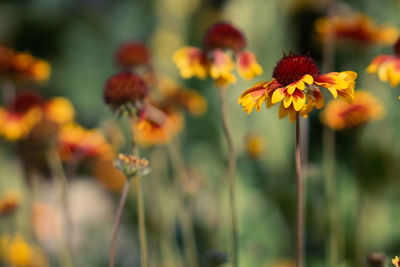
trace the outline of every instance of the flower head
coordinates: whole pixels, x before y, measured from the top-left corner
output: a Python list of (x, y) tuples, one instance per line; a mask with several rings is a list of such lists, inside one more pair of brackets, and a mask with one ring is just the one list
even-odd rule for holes
[(393, 260), (392, 258), (392, 262), (395, 267), (400, 267), (400, 260), (398, 256), (396, 256)]
[(121, 45), (117, 51), (115, 57), (117, 62), (120, 67), (125, 68), (131, 68), (139, 66), (147, 66), (150, 61), (150, 54), (147, 48), (144, 44), (137, 42), (128, 42)]
[(332, 38), (340, 40), (349, 40), (363, 45), (374, 44), (390, 45), (394, 43), (400, 34), (396, 28), (387, 26), (377, 26), (371, 18), (360, 14), (356, 14), (348, 17), (340, 16), (335, 16), (331, 18), (322, 18), (316, 21), (316, 29), (322, 40), (328, 41)]
[(246, 151), (249, 156), (254, 159), (260, 159), (264, 153), (265, 148), (266, 144), (265, 140), (259, 135), (254, 133), (251, 133), (246, 136), (245, 142), (246, 144)]
[(291, 53), (288, 55), (284, 54), (283, 58), (278, 62), (273, 72), (273, 79), (270, 81), (256, 83), (255, 85), (241, 94), (238, 101), (248, 114), (255, 108), (258, 112), (265, 101), (268, 108), (280, 101), (279, 114), (279, 119), (288, 116), (291, 122), (295, 121), (297, 111), (302, 117), (307, 117), (314, 107), (321, 110), (324, 106), (324, 100), (319, 87), (324, 87), (328, 89), (335, 98), (339, 96), (351, 103), (353, 101), (355, 81), (357, 74), (351, 71), (339, 72), (333, 72), (321, 75), (317, 66), (310, 56), (306, 55), (296, 55)]
[(122, 154), (119, 154), (117, 158), (114, 161), (114, 165), (116, 169), (120, 171), (124, 174), (129, 178), (131, 178), (137, 176), (144, 176), (148, 174), (150, 172), (148, 160), (134, 156)]
[(6, 192), (6, 193), (0, 197), (0, 216), (14, 214), (14, 212), (18, 209), (20, 201), (19, 195), (15, 192), (14, 191)]
[(370, 65), (368, 66), (367, 71), (372, 74), (377, 73), (380, 80), (384, 82), (390, 82), (391, 86), (393, 87), (397, 86), (400, 82), (400, 37), (395, 44), (393, 48), (394, 48), (394, 54), (390, 55), (384, 54), (386, 55), (380, 55), (374, 58)]
[[(174, 54), (173, 59), (179, 70), (183, 78), (190, 78), (194, 76), (203, 79), (210, 75), (215, 80), (218, 87), (225, 87), (230, 84), (236, 82), (236, 77), (232, 72), (237, 64), (239, 75), (243, 78), (248, 80), (262, 73), (262, 69), (251, 52), (244, 50), (246, 45), (246, 41), (242, 33), (231, 24), (224, 22), (215, 24), (209, 28), (204, 38), (204, 48), (202, 49), (195, 47), (187, 46), (180, 49)], [(232, 54), (235, 56), (236, 60), (233, 59)]]
[(139, 76), (131, 72), (122, 72), (111, 77), (107, 82), (104, 89), (104, 99), (106, 104), (110, 105), (112, 109), (117, 110), (126, 108), (129, 110), (130, 107), (138, 108), (148, 94), (148, 89), (143, 79)]
[(327, 125), (331, 128), (335, 130), (340, 130), (365, 124), (365, 123), (379, 119), (383, 117), (384, 113), (384, 109), (380, 102), (372, 95), (365, 91), (360, 90), (355, 93), (354, 98), (353, 104), (350, 104), (340, 99), (330, 102), (322, 114), (321, 118), (323, 123)]

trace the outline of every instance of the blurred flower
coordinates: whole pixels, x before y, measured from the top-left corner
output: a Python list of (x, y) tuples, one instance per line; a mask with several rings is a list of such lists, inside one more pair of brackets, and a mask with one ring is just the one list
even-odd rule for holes
[(126, 178), (131, 178), (137, 176), (143, 176), (147, 175), (150, 171), (149, 167), (149, 163), (147, 159), (141, 158), (135, 156), (122, 154), (119, 154), (117, 158), (115, 159), (114, 160), (114, 165), (116, 169), (120, 171), (128, 177)]
[(324, 106), (324, 100), (318, 86), (326, 87), (336, 99), (338, 95), (351, 104), (353, 100), (355, 81), (357, 74), (351, 71), (339, 72), (332, 72), (320, 75), (318, 68), (310, 56), (306, 55), (296, 55), (291, 53), (288, 55), (284, 55), (282, 59), (278, 62), (273, 72), (273, 79), (270, 81), (257, 83), (251, 88), (242, 93), (238, 101), (249, 115), (254, 107), (258, 112), (265, 100), (268, 108), (277, 103), (281, 102), (279, 109), (279, 118), (283, 118), (288, 115), (291, 122), (295, 121), (297, 111), (302, 117), (307, 117), (314, 107), (321, 110)]
[(207, 108), (207, 102), (201, 94), (194, 90), (186, 89), (181, 86), (177, 84), (172, 80), (168, 78), (160, 78), (157, 87), (162, 94), (166, 102), (170, 103), (183, 108), (193, 115), (200, 115), (204, 114)]
[(400, 37), (394, 45), (394, 55), (380, 55), (374, 58), (374, 59), (368, 67), (366, 72), (373, 74), (377, 72), (379, 79), (384, 82), (390, 82), (391, 86), (394, 87), (398, 85), (400, 81)]
[(109, 105), (112, 109), (118, 112), (125, 109), (129, 111), (133, 108), (140, 110), (142, 103), (144, 99), (148, 94), (148, 89), (143, 79), (139, 76), (131, 72), (122, 72), (111, 77), (107, 82), (104, 89), (104, 97), (105, 103)]
[(72, 157), (84, 158), (91, 157), (110, 155), (112, 155), (112, 150), (110, 146), (106, 141), (103, 135), (99, 130), (95, 129), (90, 130), (86, 129), (79, 125), (75, 123), (71, 123), (62, 127), (59, 134), (58, 146), (59, 152), (62, 160), (68, 160)]
[(175, 136), (182, 130), (184, 121), (181, 113), (175, 110), (168, 106), (161, 106), (158, 104), (153, 103), (152, 105), (149, 104), (146, 108), (146, 112), (144, 116), (144, 119), (137, 123), (134, 128), (136, 140), (140, 145), (144, 146), (163, 145), (168, 143)]
[(137, 42), (131, 41), (133, 42), (128, 42), (121, 45), (117, 51), (115, 57), (117, 62), (120, 67), (129, 69), (134, 67), (141, 66), (147, 66), (150, 62), (150, 54), (147, 48), (144, 44)]
[(7, 266), (24, 267), (44, 267), (49, 265), (43, 253), (38, 247), (30, 245), (19, 235), (11, 236), (7, 235), (3, 235), (0, 240), (0, 258)]
[(201, 79), (205, 79), (209, 75), (213, 78), (219, 87), (225, 87), (230, 84), (236, 82), (236, 77), (232, 72), (235, 67), (235, 63), (232, 57), (232, 52), (236, 57), (236, 62), (239, 75), (243, 78), (248, 80), (262, 73), (262, 68), (257, 62), (254, 55), (250, 51), (245, 51), (246, 41), (243, 35), (240, 31), (230, 24), (225, 22), (221, 22), (213, 25), (207, 32), (204, 38), (204, 49), (188, 46), (182, 48), (175, 52), (173, 59), (179, 70), (183, 78), (190, 78), (195, 76)]
[(123, 188), (126, 178), (120, 171), (116, 170), (113, 164), (113, 159), (110, 157), (100, 157), (95, 160), (92, 166), (94, 174), (97, 180), (106, 188), (113, 191), (119, 191)]
[(253, 133), (249, 133), (246, 137), (245, 141), (247, 154), (254, 159), (260, 159), (264, 153), (266, 144), (265, 139), (261, 136), (257, 134)]
[(393, 260), (392, 258), (392, 262), (395, 267), (400, 267), (400, 261), (397, 255)]
[(397, 29), (393, 27), (383, 26), (377, 26), (371, 18), (361, 14), (353, 14), (355, 15), (344, 17), (346, 16), (336, 16), (329, 18), (322, 18), (316, 21), (316, 30), (319, 35), (321, 40), (325, 41), (329, 41), (332, 39), (353, 41), (363, 45), (374, 44), (392, 45), (400, 35)]
[(51, 68), (49, 64), (45, 61), (34, 57), (27, 52), (18, 52), (8, 48), (0, 46), (0, 75), (5, 76), (8, 78), (17, 79), (23, 79), (30, 80), (38, 82), (42, 82), (48, 80), (51, 72)]
[(32, 91), (25, 91), (20, 93), (8, 108), (0, 108), (0, 122), (2, 126), (0, 129), (0, 136), (1, 136), (10, 141), (16, 141), (28, 137), (35, 129), (35, 136), (49, 136), (44, 131), (51, 128), (44, 126), (43, 122), (55, 124), (55, 127), (73, 120), (75, 114), (74, 109), (70, 101), (61, 97), (52, 98), (48, 100), (44, 100), (40, 95)]
[(353, 104), (350, 104), (342, 100), (335, 100), (329, 103), (325, 110), (321, 115), (322, 122), (331, 128), (336, 130), (340, 130), (361, 125), (371, 121), (379, 119), (383, 117), (384, 113), (384, 109), (380, 102), (372, 95), (365, 91), (360, 90), (355, 93)]
[(20, 201), (19, 195), (16, 192), (12, 191), (8, 191), (0, 197), (0, 214), (1, 216), (5, 215), (9, 215), (14, 214), (14, 213), (17, 209), (19, 207)]

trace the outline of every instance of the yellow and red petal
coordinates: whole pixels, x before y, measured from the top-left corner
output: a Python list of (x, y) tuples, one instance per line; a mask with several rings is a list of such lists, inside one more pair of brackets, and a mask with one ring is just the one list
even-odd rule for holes
[(208, 64), (206, 56), (202, 50), (196, 47), (187, 46), (182, 48), (175, 52), (173, 56), (173, 60), (178, 68), (182, 77), (186, 79), (186, 78), (190, 78), (194, 76), (203, 79), (207, 77), (208, 68)]
[(306, 102), (306, 97), (302, 91), (297, 89), (291, 97), (293, 100), (293, 107), (295, 110), (296, 111), (300, 111), (304, 106)]
[(28, 110), (22, 113), (18, 113), (13, 111), (0, 108), (0, 124), (2, 125), (0, 128), (0, 136), (1, 136), (10, 141), (16, 141), (27, 137), (35, 125), (41, 121), (42, 117), (42, 110), (38, 107), (33, 107)]
[(231, 73), (234, 68), (234, 62), (230, 55), (222, 50), (221, 49), (217, 49), (215, 50), (214, 50), (212, 55), (213, 57), (213, 61), (210, 67), (210, 74), (212, 78), (217, 80), (218, 79), (222, 77), (226, 80), (232, 80), (232, 76), (235, 76)]
[(263, 71), (261, 67), (257, 62), (255, 57), (253, 53), (248, 51), (244, 51), (237, 54), (237, 62), (238, 72), (241, 77), (248, 80), (252, 79), (253, 77), (257, 75), (261, 75)]
[(395, 57), (391, 55), (380, 55), (376, 57), (375, 57), (368, 67), (367, 68), (367, 72), (372, 74), (375, 73), (382, 64), (388, 61), (390, 61)]
[(346, 71), (344, 72), (333, 72), (322, 75), (321, 74), (315, 82), (316, 84), (324, 87), (328, 89), (336, 99), (338, 95), (343, 98), (350, 103), (351, 103), (354, 96), (355, 79), (357, 78), (357, 73), (350, 71)]
[(271, 99), (271, 103), (274, 104), (278, 103), (279, 102), (284, 99), (287, 94), (287, 88), (285, 87), (281, 87), (283, 88), (276, 89), (273, 93)]
[(249, 115), (255, 106), (257, 112), (260, 110), (261, 106), (265, 99), (267, 95), (267, 90), (264, 86), (270, 82), (260, 82), (255, 84), (240, 95), (238, 102)]

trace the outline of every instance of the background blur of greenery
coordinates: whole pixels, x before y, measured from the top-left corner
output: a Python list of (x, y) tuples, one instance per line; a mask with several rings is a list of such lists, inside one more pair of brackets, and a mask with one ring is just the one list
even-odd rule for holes
[[(76, 108), (78, 122), (87, 127), (96, 127), (113, 116), (101, 99), (104, 82), (118, 70), (114, 62), (114, 52), (121, 43), (128, 40), (138, 40), (146, 43), (151, 50), (153, 63), (158, 71), (202, 93), (208, 101), (208, 112), (200, 118), (186, 117), (185, 127), (180, 137), (181, 148), (188, 167), (206, 180), (206, 188), (195, 196), (195, 223), (199, 254), (203, 262), (210, 251), (228, 251), (227, 245), (229, 226), (223, 203), (221, 210), (214, 203), (219, 199), (226, 201), (226, 188), (218, 188), (226, 167), (226, 148), (221, 131), (217, 93), (211, 81), (181, 80), (171, 58), (176, 49), (186, 44), (200, 46), (203, 34), (210, 25), (219, 20), (230, 21), (245, 33), (249, 47), (256, 55), (265, 72), (260, 80), (269, 79), (276, 61), (280, 59), (283, 51), (308, 52), (321, 64), (321, 45), (316, 41), (313, 25), (314, 19), (325, 14), (324, 1), (298, 0), (206, 0), (148, 0), (138, 1), (84, 0), (8, 0), (0, 3), (0, 43), (18, 50), (28, 50), (34, 55), (48, 60), (52, 67), (51, 81), (39, 89), (47, 96), (64, 96), (70, 99)], [(338, 47), (335, 57), (335, 70), (355, 70), (359, 75), (356, 88), (366, 89), (383, 101), (387, 116), (382, 120), (365, 126), (358, 141), (351, 130), (337, 133), (337, 166), (336, 173), (339, 198), (340, 226), (342, 235), (341, 248), (346, 259), (341, 266), (350, 266), (354, 251), (356, 206), (355, 160), (360, 161), (365, 214), (363, 238), (366, 252), (377, 251), (387, 253), (390, 258), (400, 254), (400, 129), (399, 88), (393, 89), (365, 72), (366, 67), (377, 54), (391, 51), (391, 47), (363, 47), (347, 44)], [(277, 107), (247, 116), (236, 102), (240, 93), (254, 83), (241, 80), (229, 89), (229, 116), (233, 129), (238, 155), (237, 186), (240, 223), (241, 263), (244, 267), (270, 266), (271, 261), (295, 258), (295, 208), (294, 127), (287, 119), (277, 120)], [(317, 110), (309, 119), (310, 129), (309, 169), (307, 173), (306, 266), (326, 266), (327, 215), (322, 166), (322, 130)], [(74, 252), (74, 266), (107, 266), (112, 226), (118, 194), (102, 191), (93, 192), (94, 183), (83, 187), (73, 209), (92, 209), (100, 219), (92, 220), (81, 236), (85, 241), (80, 249)], [(139, 256), (136, 238), (134, 194), (130, 194), (117, 250), (118, 266), (136, 266)], [(399, 27), (400, 0), (354, 0), (344, 2), (355, 10), (369, 15), (380, 24), (386, 22)], [(17, 158), (10, 145), (2, 142), (0, 146), (0, 192), (11, 188), (23, 188), (22, 175)], [(265, 156), (258, 160), (251, 159), (245, 152), (245, 136), (250, 133), (258, 133), (267, 141)], [(151, 254), (158, 240), (156, 211), (148, 221)], [(157, 178), (154, 173), (144, 180), (147, 209), (151, 214), (152, 193), (151, 179)], [(167, 199), (162, 212), (172, 214), (175, 207), (169, 206)], [(357, 155), (354, 148), (356, 141), (362, 145)], [(85, 181), (88, 174), (82, 169), (80, 176)], [(26, 224), (22, 215), (17, 228)], [(47, 248), (49, 256), (54, 248)], [(181, 245), (181, 238), (178, 234), (177, 239)]]

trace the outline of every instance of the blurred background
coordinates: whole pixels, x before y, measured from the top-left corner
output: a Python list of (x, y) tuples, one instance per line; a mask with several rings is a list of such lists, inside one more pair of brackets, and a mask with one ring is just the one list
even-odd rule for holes
[[(294, 124), (277, 118), (277, 107), (247, 115), (237, 103), (239, 95), (257, 81), (269, 80), (276, 62), (282, 57), (282, 52), (309, 53), (321, 68), (323, 45), (315, 30), (315, 20), (328, 14), (330, 1), (296, 0), (154, 0), (138, 1), (82, 0), (25, 0), (13, 1), (1, 0), (0, 5), (0, 45), (20, 51), (28, 51), (36, 57), (46, 60), (51, 66), (51, 79), (46, 83), (24, 85), (22, 89), (36, 89), (45, 98), (60, 96), (69, 99), (74, 106), (76, 121), (84, 127), (101, 129), (109, 142), (118, 142), (117, 151), (129, 152), (128, 123), (124, 118), (117, 118), (103, 102), (103, 87), (108, 78), (120, 70), (115, 62), (115, 52), (122, 43), (133, 40), (146, 44), (151, 54), (152, 66), (156, 72), (200, 93), (207, 101), (207, 111), (201, 116), (184, 115), (183, 129), (173, 140), (192, 182), (184, 186), (185, 205), (190, 205), (199, 266), (223, 266), (229, 258), (229, 225), (227, 209), (227, 186), (224, 180), (227, 161), (227, 150), (221, 127), (217, 93), (212, 80), (182, 79), (172, 60), (173, 53), (185, 44), (201, 47), (203, 36), (209, 26), (221, 20), (229, 21), (245, 34), (249, 50), (254, 52), (265, 73), (250, 82), (239, 79), (228, 91), (229, 119), (232, 126), (237, 153), (237, 195), (240, 237), (240, 264), (246, 267), (294, 266), (296, 217), (295, 209), (296, 191), (294, 155)], [(362, 258), (373, 251), (387, 254), (387, 267), (393, 257), (400, 254), (400, 129), (399, 88), (393, 88), (366, 72), (367, 66), (377, 54), (393, 53), (391, 45), (354, 43), (346, 41), (335, 46), (334, 71), (354, 70), (358, 73), (356, 89), (364, 89), (376, 97), (386, 110), (385, 117), (362, 127), (336, 132), (336, 160), (335, 173), (339, 256), (339, 266), (356, 266), (357, 240), (361, 240)], [(15, 248), (16, 257), (26, 257), (27, 249), (22, 244), (41, 251), (45, 259), (19, 265), (2, 264), (11, 266), (64, 266), (60, 202), (60, 185), (46, 169), (35, 172), (33, 181), (27, 183), (17, 143), (4, 140), (0, 141), (0, 196), (12, 191), (18, 195), (18, 209), (11, 216), (0, 216), (2, 259), (8, 258), (7, 239), (19, 237), (21, 244)], [(95, 162), (88, 160), (79, 164), (69, 181), (68, 198), (72, 224), (71, 241), (72, 266), (107, 266), (112, 231), (122, 178), (112, 170), (111, 161)], [(149, 160), (152, 171), (143, 181), (151, 266), (185, 266), (184, 255), (183, 227), (178, 219), (180, 210), (172, 180), (177, 173), (172, 159), (174, 151), (169, 144), (141, 147), (141, 154)], [(318, 110), (309, 116), (308, 162), (304, 164), (306, 200), (305, 245), (307, 267), (327, 266), (329, 226), (323, 163), (323, 128)], [(133, 187), (128, 197), (117, 246), (116, 266), (140, 266), (136, 212), (136, 196)], [(379, 25), (399, 26), (400, 0), (354, 0), (335, 3), (337, 10), (346, 14), (361, 13), (372, 18)]]

